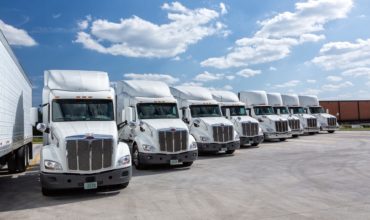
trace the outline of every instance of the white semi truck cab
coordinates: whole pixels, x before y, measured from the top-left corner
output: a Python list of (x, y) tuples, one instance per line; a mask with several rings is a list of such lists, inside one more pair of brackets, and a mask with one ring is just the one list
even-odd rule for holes
[(316, 117), (310, 114), (307, 114), (307, 112), (304, 107), (300, 105), (298, 95), (292, 94), (282, 94), (281, 97), (282, 97), (283, 105), (287, 106), (290, 112), (295, 116), (299, 118), (305, 134), (314, 134), (318, 132), (319, 132), (319, 125), (318, 125)]
[(337, 118), (334, 116), (328, 113), (323, 107), (319, 105), (319, 102), (317, 96), (309, 95), (300, 95), (299, 97), (299, 101), (301, 105), (305, 108), (308, 114), (311, 114), (317, 118), (319, 127), (321, 131), (328, 131), (329, 133), (333, 133), (337, 130), (338, 130), (339, 126), (337, 122)]
[(179, 107), (181, 111), (181, 116), (183, 120), (189, 128), (190, 132), (194, 137), (197, 143), (199, 153), (210, 152), (208, 153), (224, 152), (227, 154), (232, 154), (236, 149), (240, 148), (240, 141), (239, 137), (235, 131), (232, 123), (222, 116), (220, 107), (218, 102), (214, 100), (210, 91), (206, 88), (194, 86), (178, 86), (174, 87), (171, 87), (171, 92), (178, 101)]
[(291, 113), (286, 105), (283, 104), (282, 98), (280, 93), (268, 93), (267, 95), (268, 99), (268, 103), (273, 107), (275, 113), (288, 120), (289, 126), (291, 130), (293, 138), (303, 134), (304, 133), (303, 126), (301, 123), (299, 118)]
[(240, 102), (238, 96), (234, 93), (230, 91), (217, 91), (213, 90), (215, 91), (211, 91), (213, 98), (218, 101), (221, 108), (222, 114), (225, 117), (233, 123), (235, 131), (238, 133), (240, 140), (240, 145), (248, 145), (257, 146), (264, 140), (262, 129), (260, 128), (258, 120), (255, 119), (249, 116), (244, 104), (244, 103)]
[(44, 85), (42, 97), (43, 102), (42, 109), (44, 122), (37, 125), (37, 129), (43, 132), (43, 146), (41, 151), (40, 172), (42, 191), (44, 195), (49, 195), (53, 190), (60, 189), (75, 188), (92, 189), (103, 186), (116, 185), (122, 188), (127, 186), (131, 177), (131, 157), (128, 145), (123, 142), (119, 142), (114, 110), (115, 102), (115, 94), (109, 83), (108, 74), (104, 72), (68, 70), (49, 70), (44, 72)]
[(137, 169), (144, 169), (147, 165), (164, 164), (190, 166), (196, 160), (198, 155), (196, 142), (192, 135), (190, 135), (188, 127), (181, 119), (178, 111), (177, 100), (173, 97), (167, 84), (159, 81), (131, 80), (117, 82), (117, 112), (120, 117), (117, 118), (117, 123), (120, 128), (120, 138), (131, 144), (132, 148), (132, 160)]
[(267, 95), (265, 91), (243, 91), (239, 93), (239, 98), (241, 102), (245, 103), (246, 107), (251, 110), (251, 116), (258, 120), (263, 131), (265, 140), (278, 139), (282, 141), (286, 140), (286, 138), (292, 137), (291, 131), (288, 124), (288, 120), (284, 118), (279, 115), (276, 115), (272, 106), (268, 105)]

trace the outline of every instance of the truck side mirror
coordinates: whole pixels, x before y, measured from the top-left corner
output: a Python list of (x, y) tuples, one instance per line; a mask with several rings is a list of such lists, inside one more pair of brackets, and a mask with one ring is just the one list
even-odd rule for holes
[(190, 123), (190, 119), (191, 113), (189, 108), (185, 108), (184, 110), (183, 121), (188, 124)]
[(326, 109), (326, 113), (329, 114), (329, 109)]
[(121, 122), (122, 122), (126, 121), (125, 112), (124, 108), (123, 110), (122, 108), (121, 117)]
[(32, 126), (37, 126), (35, 125), (39, 122), (38, 117), (38, 108), (34, 107), (33, 106), (30, 110), (30, 118)]
[(280, 109), (278, 108), (276, 113), (278, 114), (276, 115), (280, 115), (281, 113)]
[(122, 113), (124, 113), (125, 121), (127, 121), (129, 123), (132, 121), (134, 121), (134, 112), (132, 107), (126, 107), (123, 111)]
[(249, 109), (246, 109), (248, 117), (249, 116), (251, 116), (251, 109), (247, 108)]
[(49, 128), (46, 124), (42, 123), (38, 123), (36, 127), (37, 130), (43, 133), (50, 133), (50, 129)]
[(291, 112), (289, 113), (293, 115), (294, 114), (294, 110), (292, 109), (288, 110)]
[(226, 108), (225, 114), (227, 115), (225, 115), (227, 119), (230, 119), (231, 117), (230, 109), (228, 108)]

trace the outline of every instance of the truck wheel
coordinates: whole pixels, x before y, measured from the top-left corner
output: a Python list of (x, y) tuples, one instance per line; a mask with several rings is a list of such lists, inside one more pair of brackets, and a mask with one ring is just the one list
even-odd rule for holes
[(132, 161), (134, 165), (137, 170), (141, 170), (145, 169), (145, 165), (143, 165), (140, 161), (139, 153), (137, 145), (136, 144), (133, 146)]
[(234, 150), (228, 150), (224, 153), (228, 154), (232, 154), (236, 151)]
[(329, 130), (328, 133), (334, 133), (336, 131), (332, 130)]
[(282, 141), (286, 141), (286, 138), (281, 138), (278, 140)]
[(260, 144), (258, 143), (252, 143), (251, 146), (256, 147)]
[(24, 172), (26, 169), (26, 160), (28, 160), (24, 157), (26, 157), (26, 150), (24, 146), (22, 146), (22, 147), (18, 149), (16, 153), (17, 167), (17, 171), (20, 172)]
[(8, 171), (10, 174), (15, 173), (16, 173), (17, 170), (16, 165), (17, 165), (16, 162), (16, 155), (15, 153), (11, 153), (11, 154), (8, 159), (7, 161)]
[(314, 132), (309, 132), (309, 135), (314, 135), (316, 133)]
[(194, 162), (183, 162), (183, 167), (190, 167), (193, 163)]

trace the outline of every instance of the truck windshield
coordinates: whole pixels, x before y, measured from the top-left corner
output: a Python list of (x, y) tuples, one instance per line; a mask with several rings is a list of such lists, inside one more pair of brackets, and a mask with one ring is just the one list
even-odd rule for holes
[(304, 108), (302, 107), (290, 107), (289, 110), (293, 110), (293, 114), (305, 114), (306, 112)]
[(191, 116), (195, 118), (198, 117), (221, 117), (221, 114), (220, 109), (218, 105), (192, 105), (191, 107), (190, 105), (191, 115)]
[(137, 108), (138, 118), (141, 119), (170, 119), (179, 118), (178, 111), (176, 103), (140, 103), (142, 104), (137, 104)]
[(58, 100), (53, 100), (52, 105), (52, 119), (54, 122), (77, 121), (113, 121), (114, 119), (113, 103), (112, 100), (83, 99), (56, 99)]
[(289, 114), (288, 108), (284, 106), (280, 106), (282, 107), (273, 107), (275, 114), (279, 113), (278, 112), (278, 110), (280, 110), (280, 114)]
[(256, 115), (271, 115), (275, 114), (273, 108), (270, 106), (257, 106), (259, 107), (254, 107), (255, 116)]
[(247, 114), (246, 110), (244, 106), (223, 106), (221, 107), (222, 113), (225, 117), (226, 115), (226, 109), (230, 109), (230, 115), (233, 116), (243, 116), (247, 115)]
[(320, 107), (309, 107), (311, 115), (312, 114), (326, 113), (325, 112), (324, 107), (323, 109), (320, 105)]

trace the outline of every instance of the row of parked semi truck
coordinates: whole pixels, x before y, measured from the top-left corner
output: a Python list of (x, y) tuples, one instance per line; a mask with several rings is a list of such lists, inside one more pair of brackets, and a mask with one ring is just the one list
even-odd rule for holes
[[(0, 49), (1, 67), (0, 124), (0, 166), (7, 165), (9, 172), (23, 172), (32, 156), (32, 126), (36, 126), (39, 131), (43, 132), (43, 146), (40, 152), (40, 180), (43, 194), (47, 195), (54, 190), (70, 188), (92, 189), (103, 186), (117, 185), (123, 188), (127, 186), (131, 178), (132, 164), (139, 170), (155, 164), (167, 164), (177, 166), (191, 166), (200, 153), (212, 153), (223, 152), (230, 155), (242, 145), (258, 145), (264, 140), (276, 139), (282, 140), (305, 133), (316, 133), (323, 129), (333, 133), (338, 127), (334, 116), (327, 114), (318, 104), (317, 98), (312, 96), (281, 95), (276, 93), (268, 94), (262, 91), (242, 91), (237, 95), (229, 91), (211, 91), (203, 87), (181, 86), (170, 87), (163, 82), (134, 80), (120, 81), (111, 86), (107, 73), (98, 71), (50, 70), (44, 72), (44, 87), (42, 93), (42, 103), (39, 108), (32, 108), (32, 91), (30, 82), (10, 49), (5, 43)], [(42, 117), (39, 121), (38, 112), (42, 112)]]

